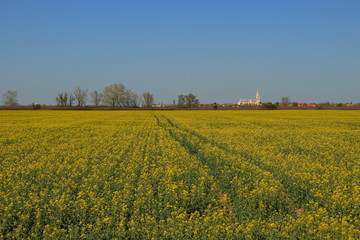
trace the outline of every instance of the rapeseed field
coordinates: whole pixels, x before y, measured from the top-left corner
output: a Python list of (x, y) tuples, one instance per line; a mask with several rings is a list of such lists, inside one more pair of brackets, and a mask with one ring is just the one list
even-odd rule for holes
[(360, 111), (291, 110), (287, 111), (245, 111), (0, 111), (0, 239), (360, 239)]

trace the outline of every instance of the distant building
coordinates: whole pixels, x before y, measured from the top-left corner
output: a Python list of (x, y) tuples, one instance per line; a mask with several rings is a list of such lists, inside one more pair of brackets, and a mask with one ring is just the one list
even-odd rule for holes
[(257, 90), (256, 97), (255, 99), (240, 99), (237, 104), (237, 105), (242, 106), (257, 106), (261, 105), (261, 98), (259, 93)]
[(163, 107), (163, 105), (161, 104), (153, 104), (152, 107)]
[(231, 103), (225, 103), (227, 104), (223, 104), (222, 106), (227, 107), (235, 107), (236, 105), (236, 107), (239, 105)]
[(297, 103), (298, 108), (299, 107), (303, 107), (307, 105), (303, 103), (302, 103)]
[(198, 107), (211, 107), (214, 105), (212, 104), (199, 104)]

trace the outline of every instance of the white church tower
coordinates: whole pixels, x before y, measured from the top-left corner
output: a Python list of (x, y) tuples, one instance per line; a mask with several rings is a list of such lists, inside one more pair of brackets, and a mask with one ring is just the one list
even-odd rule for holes
[(261, 98), (258, 90), (257, 89), (256, 98), (256, 105), (260, 105), (261, 101)]
[(261, 105), (261, 99), (259, 91), (257, 90), (255, 99), (240, 99), (237, 104), (237, 105), (242, 106), (257, 106)]

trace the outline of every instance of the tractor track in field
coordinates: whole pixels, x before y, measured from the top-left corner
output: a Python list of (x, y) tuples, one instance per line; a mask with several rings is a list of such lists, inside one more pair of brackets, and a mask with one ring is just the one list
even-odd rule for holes
[[(192, 145), (188, 138), (183, 132), (181, 136), (175, 132), (181, 129), (176, 125), (169, 119), (164, 116), (154, 115), (154, 117), (157, 121), (157, 125), (165, 130), (173, 140), (177, 142), (184, 148), (188, 151), (190, 155), (194, 156), (201, 164), (206, 166), (206, 170), (210, 176), (212, 176), (217, 186), (219, 187), (218, 192), (218, 197), (222, 197), (225, 194), (231, 195), (227, 189), (229, 185), (225, 185), (217, 176), (218, 169), (221, 167), (213, 161), (208, 161), (206, 157), (199, 152), (199, 147)], [(231, 203), (226, 207), (233, 208), (233, 204)], [(202, 138), (202, 141), (206, 141), (208, 139)], [(235, 219), (240, 219), (237, 215)], [(201, 136), (197, 136), (195, 137), (201, 138)]]
[[(297, 214), (297, 209), (304, 209), (305, 206), (313, 196), (307, 190), (300, 187), (294, 183), (291, 176), (285, 173), (280, 169), (270, 165), (265, 164), (248, 153), (242, 153), (232, 149), (230, 149), (224, 144), (210, 140), (204, 136), (190, 129), (182, 127), (175, 123), (165, 116), (154, 115), (158, 125), (166, 130), (173, 139), (181, 144), (192, 155), (198, 159), (209, 168), (210, 172), (217, 180), (221, 189), (224, 190), (223, 193), (227, 193), (229, 186), (218, 179), (217, 174), (221, 168), (225, 168), (223, 167), (230, 163), (223, 162), (221, 165), (210, 160), (200, 152), (200, 145), (202, 143), (208, 144), (219, 149), (227, 154), (234, 155), (252, 164), (264, 172), (269, 172), (284, 188), (285, 197), (284, 201), (288, 203), (289, 211), (293, 214)], [(188, 138), (189, 134), (194, 139), (196, 139), (200, 144), (192, 144)]]

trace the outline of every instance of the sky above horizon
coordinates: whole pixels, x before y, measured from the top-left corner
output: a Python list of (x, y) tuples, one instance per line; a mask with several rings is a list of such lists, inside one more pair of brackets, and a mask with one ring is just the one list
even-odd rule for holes
[(264, 102), (275, 102), (286, 96), (296, 102), (360, 102), (360, 0), (314, 0), (291, 1), (286, 0), (262, 1), (229, 0), (137, 1), (96, 1), (0, 0), (0, 97), (8, 90), (17, 90), (20, 105), (35, 102), (42, 104), (54, 104), (57, 93), (65, 91), (71, 92), (78, 86), (84, 89), (102, 91), (104, 87), (114, 83), (121, 83), (136, 93), (152, 92), (156, 103), (171, 103), (181, 94), (194, 93), (202, 103), (235, 103), (241, 98), (254, 98), (258, 89)]

